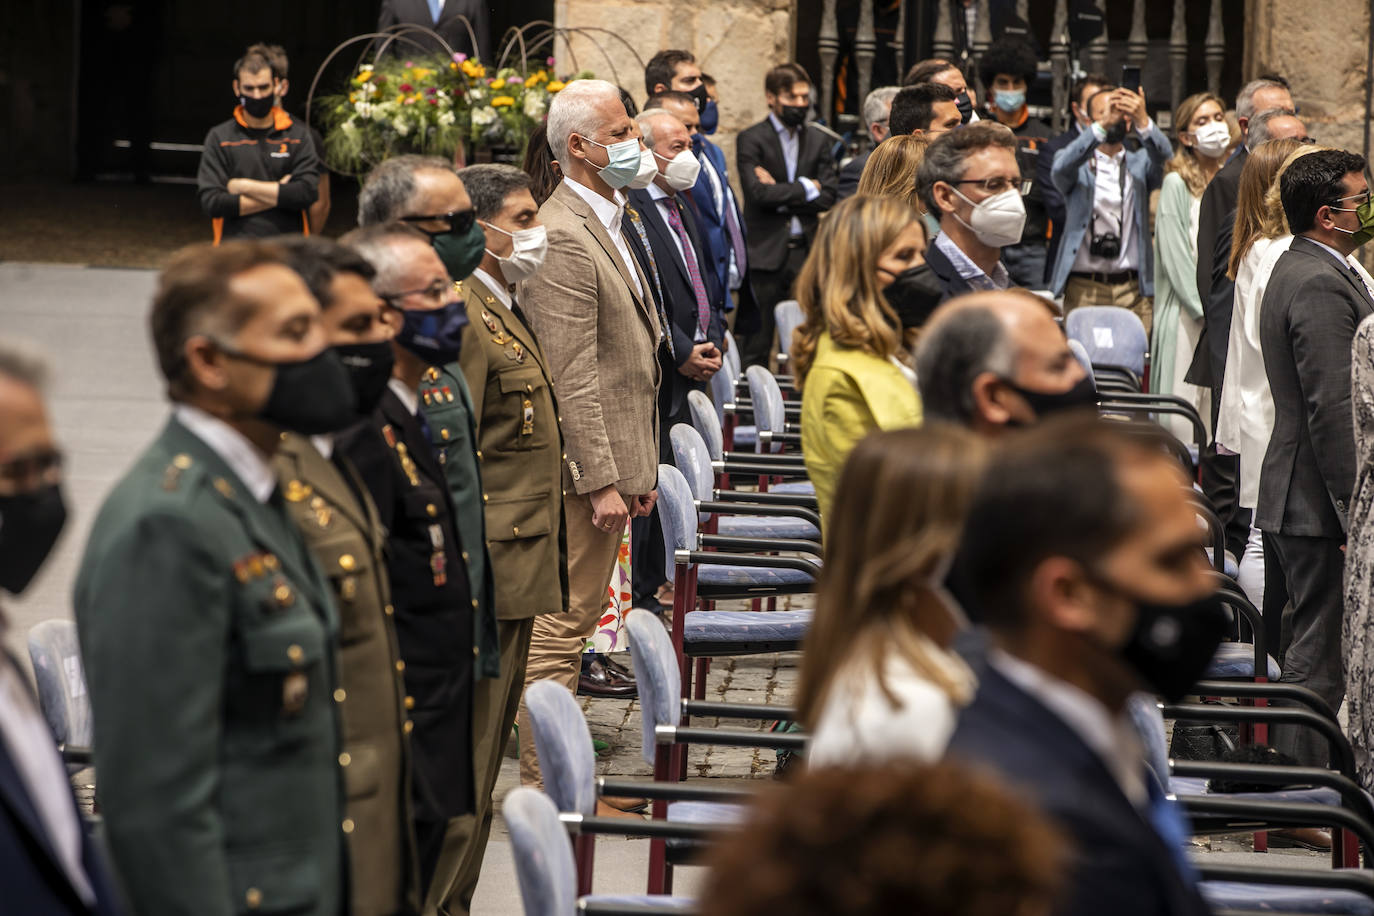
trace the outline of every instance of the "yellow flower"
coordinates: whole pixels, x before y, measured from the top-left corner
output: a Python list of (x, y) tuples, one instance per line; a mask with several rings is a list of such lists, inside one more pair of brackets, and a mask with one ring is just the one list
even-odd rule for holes
[(565, 88), (565, 83), (559, 80), (551, 80), (546, 87), (550, 93), (556, 93)]
[(514, 99), (509, 96), (496, 96), (491, 101), (491, 105), (493, 108), (498, 107), (508, 107), (514, 105)]
[(355, 103), (357, 100), (357, 93), (349, 93), (348, 99), (350, 103)]
[(490, 88), (494, 91), (504, 89), (506, 85), (506, 79), (496, 79), (490, 84)]
[(426, 68), (415, 68), (412, 72), (414, 80), (419, 81), (426, 79), (434, 73), (434, 71)]
[(538, 80), (537, 75), (531, 75), (523, 81), (526, 88), (532, 88), (537, 84)]
[(485, 76), (487, 70), (483, 66), (470, 59), (462, 62), (461, 67), (465, 75), (470, 78), (481, 78)]
[(361, 72), (353, 79), (355, 83), (362, 84), (370, 80), (373, 74), (372, 70), (368, 70)]

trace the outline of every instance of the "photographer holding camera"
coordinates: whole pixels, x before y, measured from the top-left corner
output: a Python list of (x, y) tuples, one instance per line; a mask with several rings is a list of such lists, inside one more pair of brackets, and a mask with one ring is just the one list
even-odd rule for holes
[[(1051, 275), (1051, 288), (1056, 296), (1063, 294), (1064, 314), (1084, 305), (1114, 305), (1129, 308), (1142, 320), (1148, 340), (1152, 325), (1153, 255), (1149, 225), (1149, 194), (1163, 183), (1163, 166), (1173, 153), (1170, 143), (1146, 112), (1144, 91), (1106, 87), (1089, 97), (1087, 107), (1093, 122), (1054, 157), (1052, 180), (1065, 199), (1067, 215)], [(1138, 149), (1128, 150), (1123, 142), (1133, 129), (1140, 142)]]

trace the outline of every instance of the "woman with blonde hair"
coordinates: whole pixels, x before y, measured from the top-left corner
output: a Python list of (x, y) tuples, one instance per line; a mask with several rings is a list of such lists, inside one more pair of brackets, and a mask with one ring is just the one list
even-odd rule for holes
[[(1186, 383), (1184, 377), (1202, 330), (1203, 310), (1196, 280), (1198, 218), (1203, 191), (1225, 162), (1226, 153), (1235, 145), (1225, 118), (1225, 105), (1217, 96), (1205, 92), (1192, 95), (1180, 104), (1173, 122), (1179, 126), (1179, 149), (1168, 163), (1157, 206), (1155, 228), (1155, 293), (1150, 388), (1153, 392), (1178, 395), (1196, 407), (1206, 423), (1210, 416), (1209, 390)], [(1170, 423), (1181, 432), (1183, 422)]]
[[(930, 142), (928, 138), (912, 135), (889, 137), (875, 148), (871, 154), (860, 177), (857, 194), (862, 196), (891, 197), (907, 201), (917, 212), (924, 213), (916, 188), (916, 175)], [(927, 223), (927, 243), (932, 234)]]
[(802, 447), (808, 475), (814, 485), (823, 522), (829, 513), (836, 477), (854, 444), (870, 431), (920, 425), (921, 411), (910, 361), (910, 339), (935, 303), (911, 290), (924, 265), (925, 235), (914, 210), (902, 200), (855, 195), (836, 206), (822, 223), (796, 283), (796, 297), (805, 319), (793, 334), (790, 363), (802, 394)]
[(949, 648), (964, 619), (942, 585), (962, 531), (964, 516), (988, 455), (985, 440), (962, 427), (936, 423), (930, 427), (874, 433), (856, 446), (841, 475), (828, 533), (814, 619), (805, 644), (799, 699), (799, 720), (812, 734), (808, 755), (809, 766), (845, 765), (896, 758), (939, 759), (954, 727), (957, 712), (972, 696), (975, 681), (967, 665)]

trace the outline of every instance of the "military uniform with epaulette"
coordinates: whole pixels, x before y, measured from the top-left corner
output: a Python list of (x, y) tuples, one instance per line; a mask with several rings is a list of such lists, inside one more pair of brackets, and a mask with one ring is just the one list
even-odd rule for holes
[(94, 718), (98, 797), (111, 853), (134, 913), (221, 914), (250, 912), (336, 915), (348, 909), (343, 844), (355, 825), (344, 813), (336, 655), (338, 620), (331, 589), (281, 502), (264, 461), (252, 488), (203, 431), (253, 447), (224, 423), (183, 405), (108, 497), (92, 529), (76, 583), (75, 607)]
[(285, 434), (273, 460), (287, 508), (329, 580), (340, 616), (339, 687), (335, 692), (342, 718), (343, 749), (339, 756), (346, 792), (346, 814), (355, 824), (348, 838), (352, 916), (386, 916), (420, 912), (419, 876), (414, 837), (408, 736), (403, 732), (413, 700), (406, 695), (403, 676), (396, 663), (400, 660), (385, 554), (387, 532), (361, 479), (346, 459), (334, 453), (332, 438), (311, 440), (296, 434)]

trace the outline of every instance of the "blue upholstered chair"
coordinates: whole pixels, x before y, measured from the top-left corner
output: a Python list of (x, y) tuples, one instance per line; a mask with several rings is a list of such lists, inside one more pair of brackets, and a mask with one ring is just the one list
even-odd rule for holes
[(686, 424), (676, 424), (669, 433), (675, 463), (690, 487), (705, 533), (747, 538), (800, 539), (813, 541), (818, 552), (820, 539), (819, 515), (808, 509), (776, 505), (764, 505), (750, 499), (753, 494), (741, 493), (717, 494), (714, 489), (715, 475), (710, 453), (704, 440), (694, 427)]
[[(722, 494), (731, 492), (730, 475), (768, 476), (775, 480), (792, 478), (807, 486), (805, 467), (801, 455), (760, 454), (756, 452), (728, 451), (720, 414), (711, 400), (701, 391), (688, 392), (689, 407), (692, 424), (706, 445), (717, 487)], [(748, 495), (749, 501), (772, 504), (800, 506), (814, 510), (817, 505), (813, 492), (795, 492), (779, 493), (775, 484), (774, 490), (765, 494), (753, 492)]]
[(1109, 367), (1130, 372), (1136, 379), (1136, 390), (1140, 390), (1140, 380), (1144, 378), (1149, 344), (1143, 323), (1130, 309), (1114, 306), (1085, 306), (1074, 310), (1065, 319), (1065, 332), (1070, 339), (1079, 341), (1085, 348), (1095, 369)]
[(790, 358), (790, 348), (793, 332), (804, 322), (804, 316), (799, 303), (795, 300), (784, 300), (777, 303), (774, 307), (775, 324), (778, 338), (778, 352), (777, 361), (780, 369), (787, 366)]
[(576, 865), (565, 827), (566, 823), (552, 799), (533, 787), (517, 787), (506, 796), (502, 806), (504, 819), (508, 829), (525, 916), (573, 916), (577, 913), (624, 912), (621, 908), (632, 907), (639, 914), (661, 913), (672, 914), (692, 909), (693, 900), (655, 895), (600, 895), (578, 896)]
[(1083, 344), (1078, 340), (1070, 338), (1068, 341), (1070, 349), (1076, 359), (1090, 378), (1094, 376), (1094, 369), (1091, 358)]
[(68, 620), (46, 620), (35, 625), (28, 633), (28, 646), (38, 692), (40, 708), (69, 767), (75, 768), (89, 764), (93, 732), (92, 715), (75, 623)]

